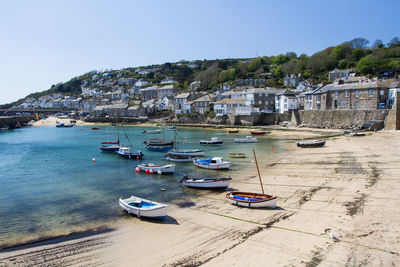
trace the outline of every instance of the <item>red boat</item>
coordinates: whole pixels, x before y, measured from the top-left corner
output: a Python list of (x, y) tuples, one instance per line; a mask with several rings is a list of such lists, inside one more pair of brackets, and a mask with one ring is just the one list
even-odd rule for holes
[(253, 135), (263, 135), (269, 133), (270, 133), (270, 131), (258, 130), (254, 130), (249, 132)]

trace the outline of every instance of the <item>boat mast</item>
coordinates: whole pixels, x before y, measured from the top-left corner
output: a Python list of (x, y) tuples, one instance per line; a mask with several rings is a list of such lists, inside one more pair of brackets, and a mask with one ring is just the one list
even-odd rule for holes
[(255, 151), (253, 147), (253, 153), (256, 165), (257, 170), (260, 183), (261, 189), (262, 189), (262, 193), (265, 194), (264, 191), (261, 178), (259, 169), (257, 161)]
[(118, 118), (118, 114), (116, 114), (116, 119), (117, 133), (117, 141), (119, 145), (119, 133)]

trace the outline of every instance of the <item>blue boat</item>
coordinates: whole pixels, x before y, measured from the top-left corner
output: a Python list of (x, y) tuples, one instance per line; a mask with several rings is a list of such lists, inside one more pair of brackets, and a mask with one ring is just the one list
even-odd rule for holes
[(64, 127), (64, 123), (60, 123), (55, 126), (57, 127)]
[(168, 151), (174, 148), (174, 146), (166, 145), (168, 146), (160, 146), (146, 145), (146, 147), (148, 150), (162, 152), (164, 151)]
[(120, 145), (118, 144), (112, 144), (114, 145), (109, 145), (107, 146), (103, 145), (98, 148), (101, 150), (107, 152), (115, 152), (119, 150), (120, 149)]
[(177, 128), (177, 126), (171, 126), (167, 128), (165, 129), (167, 130), (176, 130)]

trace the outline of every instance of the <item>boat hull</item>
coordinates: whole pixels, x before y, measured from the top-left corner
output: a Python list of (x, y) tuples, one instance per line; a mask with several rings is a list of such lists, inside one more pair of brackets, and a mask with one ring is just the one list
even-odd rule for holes
[(112, 145), (108, 146), (100, 146), (99, 149), (106, 152), (115, 152), (119, 150), (120, 146), (118, 145)]
[(257, 138), (235, 138), (234, 141), (236, 143), (256, 143), (258, 142)]
[(162, 166), (145, 164), (141, 164), (137, 166), (141, 171), (148, 171), (148, 172), (152, 171), (155, 173), (157, 173), (161, 171), (162, 174), (173, 174), (175, 171), (175, 164), (171, 164)]
[(193, 161), (193, 162), (195, 166), (202, 168), (214, 170), (228, 170), (230, 167), (230, 162), (226, 162), (218, 164), (210, 163), (212, 164), (207, 164), (199, 162), (196, 160)]
[(304, 141), (300, 141), (296, 143), (298, 147), (305, 148), (309, 147), (312, 148), (319, 147), (323, 147), (325, 145), (325, 141), (323, 140), (316, 140), (314, 141), (310, 141), (308, 142)]
[(244, 153), (231, 153), (228, 155), (232, 158), (246, 158), (246, 154)]
[(276, 197), (271, 195), (243, 192), (231, 192), (226, 195), (227, 200), (233, 204), (239, 206), (251, 208), (275, 208), (276, 206)]
[(128, 199), (124, 199), (120, 198), (119, 201), (119, 206), (130, 214), (133, 214), (139, 217), (158, 218), (162, 219), (163, 217), (164, 219), (167, 214), (167, 205), (140, 198), (132, 196)]
[(169, 152), (169, 154), (179, 156), (193, 156), (191, 157), (198, 156), (204, 156), (205, 152), (205, 150), (177, 150)]
[(213, 145), (219, 145), (223, 143), (223, 142), (222, 140), (218, 141), (210, 141), (206, 140), (202, 140), (201, 139), (200, 144)]
[(182, 179), (181, 181), (184, 186), (195, 188), (213, 189), (224, 188), (228, 187), (230, 183), (231, 179), (232, 178), (211, 178), (209, 179)]
[(174, 146), (159, 146), (147, 145), (146, 147), (148, 150), (160, 152), (164, 151), (168, 151), (174, 148), (172, 147)]
[(140, 152), (132, 152), (128, 154), (123, 153), (125, 154), (118, 152), (120, 151), (116, 151), (116, 155), (117, 154), (121, 157), (128, 159), (136, 160), (140, 160), (142, 159), (144, 155)]

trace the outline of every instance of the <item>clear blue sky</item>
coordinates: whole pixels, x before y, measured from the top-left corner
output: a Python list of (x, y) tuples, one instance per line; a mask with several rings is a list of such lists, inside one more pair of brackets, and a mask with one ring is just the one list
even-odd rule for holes
[(392, 38), (400, 35), (398, 13), (400, 9), (400, 1), (394, 0), (335, 1), (313, 0), (261, 0), (257, 1), (213, 0), (192, 1), (188, 0), (133, 1), (125, 0), (38, 0), (32, 1), (10, 0), (0, 0), (0, 104), (9, 103), (34, 92), (46, 90), (53, 84), (67, 81), (73, 77), (93, 70), (114, 69), (183, 60), (251, 57), (273, 55), (290, 51), (311, 55), (329, 46), (336, 45), (357, 37), (363, 37), (373, 42), (380, 38), (385, 44)]

